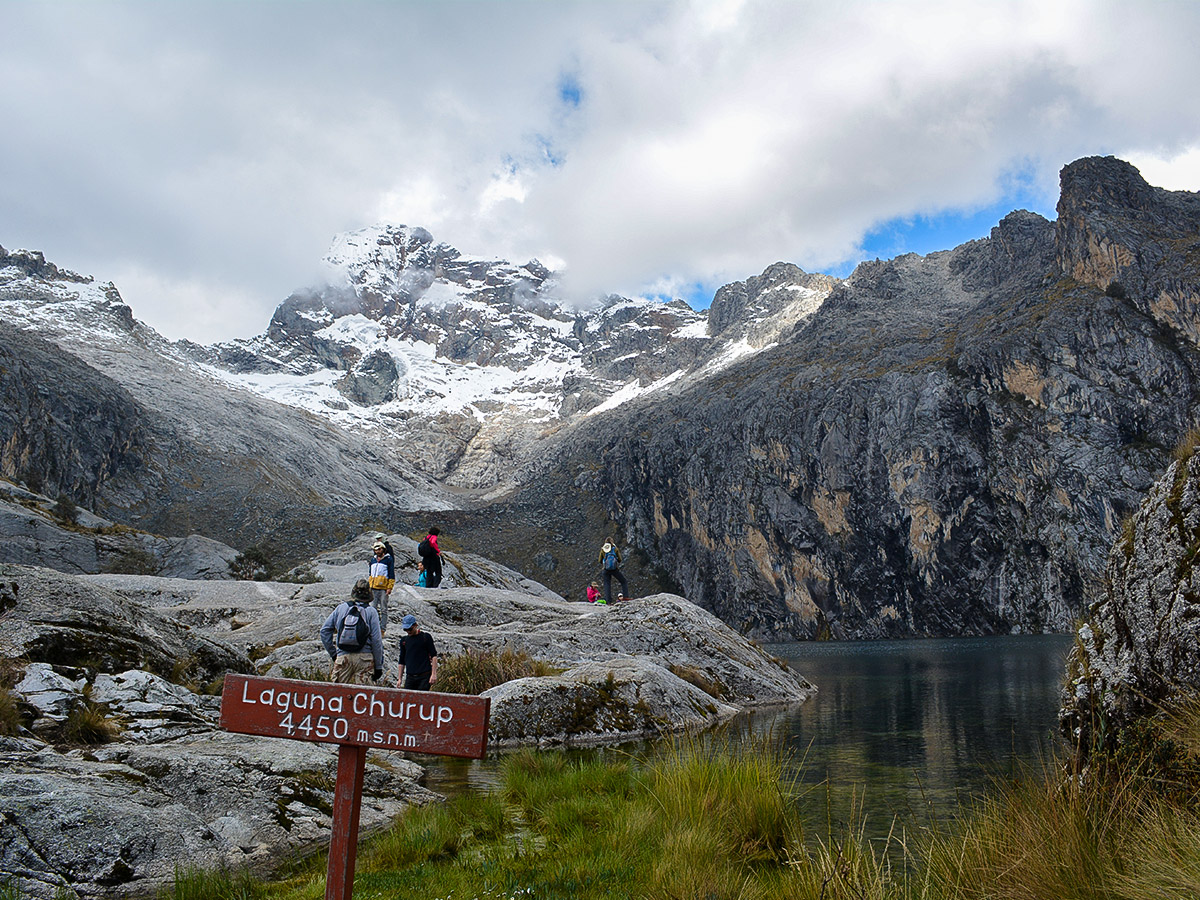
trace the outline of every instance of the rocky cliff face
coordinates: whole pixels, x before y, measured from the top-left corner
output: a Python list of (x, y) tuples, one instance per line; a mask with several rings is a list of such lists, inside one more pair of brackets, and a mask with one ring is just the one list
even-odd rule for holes
[(1167, 462), (1168, 450), (1194, 420), (1198, 400), (1197, 293), (1200, 280), (1200, 207), (1197, 196), (1151, 189), (1127, 163), (1090, 158), (1064, 168), (1058, 223), (1022, 211), (1008, 216), (987, 238), (943, 253), (861, 265), (789, 339), (701, 382), (635, 405), (582, 430), (563, 459), (587, 489), (686, 593), (744, 631), (770, 636), (871, 637), (1070, 629), (1120, 524)]
[(1103, 588), (1077, 632), (1077, 642), (1068, 665), (1069, 678), (1061, 716), (1064, 732), (1083, 749), (1089, 748), (1100, 734), (1116, 735), (1123, 726), (1169, 702), (1193, 696), (1200, 687), (1200, 571), (1195, 565), (1200, 549), (1200, 455), (1195, 455), (1195, 433), (1191, 434), (1167, 473), (1155, 484), (1136, 513), (1128, 519), (1108, 558)]
[(150, 438), (140, 409), (122, 386), (40, 338), (0, 322), (0, 476), (16, 478), (52, 496), (63, 494), (92, 507), (102, 484), (134, 481), (149, 462)]

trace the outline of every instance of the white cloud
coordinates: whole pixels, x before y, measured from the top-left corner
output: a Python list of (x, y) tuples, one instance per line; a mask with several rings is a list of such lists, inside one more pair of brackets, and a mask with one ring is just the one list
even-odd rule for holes
[(1200, 29), (1200, 4), (1018, 0), (1003, 2), (836, 3), (763, 0), (543, 3), (539, 2), (229, 3), (200, 0), (39, 4), (8, 1), (0, 41), (0, 172), (0, 245), (41, 249), (59, 265), (115, 280), (137, 316), (172, 336), (230, 336), (262, 331), (275, 304), (312, 277), (333, 233), (385, 221), (424, 226), (469, 254), (564, 260), (577, 295), (746, 278), (780, 258), (817, 270), (854, 258), (865, 231), (890, 219), (983, 209), (1018, 192), (1052, 207), (1059, 167), (1081, 155), (1115, 153), (1137, 163), (1152, 183), (1188, 170), (1200, 145), (1200, 60), (1190, 44)]
[(1174, 154), (1162, 155), (1133, 152), (1124, 157), (1138, 168), (1144, 178), (1153, 185), (1175, 191), (1200, 191), (1200, 144)]
[(157, 321), (148, 323), (166, 337), (174, 340), (186, 338), (201, 343), (211, 343), (227, 339), (232, 335), (250, 335), (264, 331), (267, 323), (263, 318), (256, 296), (239, 285), (222, 284), (211, 280), (188, 281), (175, 278), (166, 278), (135, 265), (111, 273), (124, 301), (132, 307), (135, 317), (145, 321), (141, 311), (142, 307), (154, 310)]

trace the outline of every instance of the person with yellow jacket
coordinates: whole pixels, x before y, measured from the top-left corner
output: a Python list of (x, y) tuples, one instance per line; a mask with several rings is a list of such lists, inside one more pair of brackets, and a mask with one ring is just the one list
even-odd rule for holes
[(381, 540), (377, 540), (372, 549), (372, 555), (368, 560), (368, 580), (374, 605), (379, 615), (381, 632), (386, 635), (387, 625), (388, 602), (395, 583), (394, 557), (387, 544)]

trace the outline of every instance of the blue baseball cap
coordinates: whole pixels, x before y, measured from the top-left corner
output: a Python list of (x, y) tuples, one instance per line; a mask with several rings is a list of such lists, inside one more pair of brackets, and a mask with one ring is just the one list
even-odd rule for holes
[(415, 626), (418, 623), (414, 615), (409, 614), (402, 617), (401, 624), (402, 630), (408, 630)]

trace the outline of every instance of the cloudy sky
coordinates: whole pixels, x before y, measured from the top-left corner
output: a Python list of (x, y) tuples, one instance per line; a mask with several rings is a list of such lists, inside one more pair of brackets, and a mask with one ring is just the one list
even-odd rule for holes
[(114, 281), (138, 317), (168, 336), (207, 342), (260, 333), (283, 297), (321, 277), (320, 262), (334, 234), (382, 222), (421, 225), (465, 253), (561, 265), (567, 290), (581, 303), (601, 292), (682, 296), (703, 307), (720, 284), (757, 274), (777, 259), (844, 276), (859, 259), (944, 249), (984, 234), (1007, 211), (1024, 207), (1053, 218), (1059, 168), (1082, 155), (1114, 154), (1134, 162), (1153, 185), (1200, 191), (1200, 2), (1135, 2), (832, 2), (828, 0), (647, 0), (643, 2), (441, 2), (0, 0), (0, 246), (40, 250), (62, 267)]

